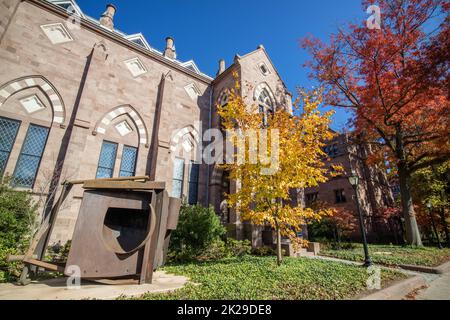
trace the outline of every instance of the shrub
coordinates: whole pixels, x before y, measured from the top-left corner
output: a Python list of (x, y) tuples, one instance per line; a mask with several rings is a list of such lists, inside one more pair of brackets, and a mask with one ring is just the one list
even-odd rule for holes
[(250, 255), (252, 251), (252, 246), (250, 241), (249, 240), (239, 241), (234, 239), (228, 238), (226, 242), (226, 247), (228, 250), (230, 256), (235, 257), (239, 257), (247, 255)]
[(71, 240), (70, 240), (63, 246), (62, 246), (58, 243), (52, 246), (48, 247), (47, 252), (47, 260), (48, 260), (55, 263), (66, 263), (71, 246)]
[(23, 254), (29, 244), (36, 221), (37, 215), (37, 206), (32, 199), (29, 193), (22, 191), (18, 191), (11, 188), (8, 183), (8, 179), (4, 179), (0, 181), (0, 282), (11, 281), (20, 275), (21, 263), (10, 263), (6, 261), (8, 254), (17, 255)]
[(184, 204), (181, 209), (177, 228), (172, 235), (170, 247), (172, 251), (179, 252), (177, 253), (184, 252), (194, 254), (199, 252), (215, 241), (219, 240), (226, 232), (225, 228), (222, 226), (219, 218), (212, 207), (206, 208), (199, 205), (189, 206)]
[(263, 247), (261, 247), (253, 249), (252, 254), (258, 256), (264, 257), (268, 256), (272, 256), (276, 255), (276, 250), (271, 247), (265, 246)]

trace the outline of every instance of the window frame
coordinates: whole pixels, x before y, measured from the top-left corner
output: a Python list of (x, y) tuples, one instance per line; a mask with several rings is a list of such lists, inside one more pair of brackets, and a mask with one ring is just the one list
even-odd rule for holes
[(305, 195), (305, 204), (306, 206), (310, 206), (317, 202), (318, 200), (319, 192), (313, 192)]
[[(12, 151), (13, 150), (16, 143), (19, 132), (22, 125), (22, 121), (20, 120), (10, 118), (6, 117), (0, 116), (0, 119), (3, 119), (7, 121), (16, 122), (18, 125), (14, 138), (11, 144), (11, 148), (8, 153), (8, 155), (5, 160), (5, 165), (3, 171), (0, 167), (0, 177), (3, 177), (7, 167)], [(7, 152), (5, 151), (4, 151), (0, 149), (1, 152)]]
[(340, 204), (347, 203), (347, 198), (345, 194), (345, 189), (336, 189), (334, 190), (335, 196), (335, 202), (336, 204)]
[[(20, 149), (19, 155), (15, 165), (14, 171), (12, 177), (11, 185), (16, 188), (30, 189), (30, 190), (34, 189), (34, 188), (42, 161), (42, 160), (48, 141), (50, 135), (51, 127), (44, 126), (33, 123), (29, 123), (25, 137)], [(23, 150), (25, 146), (25, 142), (27, 141), (28, 135), (32, 127), (38, 127), (47, 129), (47, 133), (43, 148), (42, 149), (41, 156), (40, 154), (39, 159), (31, 186), (16, 185), (14, 182), (19, 163), (23, 155)], [(28, 156), (36, 157), (37, 156), (33, 155), (25, 154)]]
[[(178, 157), (173, 158), (175, 159), (173, 163), (172, 178), (172, 187), (171, 196), (175, 198), (183, 199), (183, 195), (185, 180), (185, 175), (186, 171), (185, 164), (185, 159)], [(178, 161), (181, 160), (183, 165), (182, 166), (182, 172), (181, 179), (175, 178), (175, 173), (176, 161)], [(181, 182), (180, 193), (180, 195), (175, 195), (174, 192), (174, 182), (176, 181)]]
[[(137, 162), (139, 149), (138, 147), (134, 147), (129, 145), (123, 145), (122, 152), (122, 156), (119, 171), (119, 177), (131, 177), (136, 175)], [(121, 175), (122, 171), (125, 171), (122, 169), (124, 158), (124, 152), (126, 148), (133, 149), (135, 150), (134, 169), (133, 167), (132, 175), (130, 176), (123, 176)], [(116, 156), (117, 158), (117, 153)]]
[[(198, 199), (199, 191), (198, 193), (199, 186), (200, 168), (200, 164), (196, 163), (194, 163), (196, 162), (191, 160), (189, 164), (188, 175), (188, 203), (189, 205), (193, 205), (198, 204)], [(197, 170), (196, 180), (194, 181), (191, 180), (191, 175), (192, 169), (194, 166), (198, 169)], [(195, 198), (196, 198), (194, 203), (191, 203), (191, 190), (195, 190)], [(194, 183), (196, 189), (191, 189), (191, 187)]]
[[(100, 152), (98, 160), (96, 173), (95, 175), (96, 179), (103, 179), (98, 177), (99, 169), (102, 168), (113, 170), (111, 172), (111, 176), (110, 178), (114, 177), (114, 173), (115, 167), (117, 160), (117, 156), (119, 145), (120, 144), (109, 140), (103, 140), (101, 146)], [(104, 167), (100, 167), (100, 162), (101, 160), (103, 147), (105, 142), (108, 143), (116, 145), (114, 160), (114, 162), (112, 168), (112, 169)]]

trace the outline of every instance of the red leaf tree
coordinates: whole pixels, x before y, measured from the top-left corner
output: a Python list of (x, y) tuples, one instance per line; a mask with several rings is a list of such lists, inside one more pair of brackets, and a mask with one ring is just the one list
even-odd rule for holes
[[(449, 74), (449, 3), (441, 0), (379, 0), (382, 17), (381, 29), (369, 29), (365, 22), (360, 25), (349, 24), (345, 30), (340, 29), (331, 36), (328, 45), (312, 37), (302, 40), (302, 46), (310, 52), (312, 59), (307, 64), (311, 69), (310, 76), (326, 87), (326, 101), (329, 105), (353, 110), (354, 114), (353, 124), (356, 135), (372, 146), (381, 161), (388, 162), (396, 169), (401, 190), (402, 210), (406, 226), (406, 237), (409, 244), (422, 246), (411, 195), (411, 174), (417, 170), (447, 160), (450, 154), (449, 105), (448, 96)], [(373, 2), (362, 1), (364, 10)]]

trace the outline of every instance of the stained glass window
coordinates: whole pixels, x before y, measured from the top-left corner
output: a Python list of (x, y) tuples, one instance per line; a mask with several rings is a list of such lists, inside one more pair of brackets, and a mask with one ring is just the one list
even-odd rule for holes
[(2, 176), (6, 167), (9, 157), (11, 151), (15, 141), (19, 127), (20, 127), (20, 122), (18, 121), (0, 117), (0, 176)]
[(13, 176), (12, 185), (16, 187), (31, 188), (33, 187), (44, 149), (45, 147), (49, 131), (49, 128), (31, 124), (28, 129), (27, 134), (20, 153)]
[(198, 193), (199, 173), (199, 168), (200, 168), (199, 164), (195, 164), (192, 160), (189, 168), (189, 185), (188, 202), (191, 206), (197, 204), (198, 200)]
[(184, 159), (179, 158), (175, 158), (174, 165), (173, 175), (172, 192), (172, 197), (179, 198), (183, 197), (182, 196), (183, 187), (184, 173)]
[(103, 178), (112, 178), (113, 176), (114, 167), (116, 158), (118, 144), (108, 141), (104, 141), (102, 147), (97, 171), (96, 178), (100, 179)]
[(122, 177), (131, 177), (135, 175), (135, 171), (137, 154), (137, 148), (129, 146), (124, 146), (123, 150), (121, 166), (119, 176)]

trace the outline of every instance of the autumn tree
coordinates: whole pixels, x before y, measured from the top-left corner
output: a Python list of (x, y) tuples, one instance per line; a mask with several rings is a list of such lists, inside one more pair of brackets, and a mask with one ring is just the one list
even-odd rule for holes
[(257, 226), (270, 225), (277, 233), (277, 262), (281, 265), (281, 236), (294, 239), (306, 220), (316, 220), (331, 214), (331, 210), (319, 210), (305, 209), (291, 204), (290, 192), (297, 189), (316, 186), (320, 183), (326, 182), (329, 169), (326, 169), (322, 161), (325, 155), (322, 149), (324, 142), (332, 138), (332, 134), (329, 129), (330, 119), (332, 112), (321, 114), (318, 108), (322, 101), (320, 91), (302, 95), (301, 111), (299, 103), (294, 116), (281, 107), (273, 113), (259, 114), (257, 105), (246, 105), (241, 96), (234, 90), (229, 93), (228, 103), (218, 111), (228, 136), (228, 142), (232, 150), (232, 160), (223, 166), (229, 173), (230, 179), (237, 182), (238, 186), (236, 193), (227, 195), (228, 205), (238, 211), (243, 221), (249, 221)]
[(325, 208), (333, 209), (333, 215), (326, 217), (319, 222), (315, 222), (309, 223), (309, 227), (308, 231), (314, 238), (324, 236), (333, 238), (338, 248), (340, 248), (343, 239), (347, 239), (353, 232), (357, 230), (358, 222), (357, 218), (353, 213), (342, 207), (334, 207), (330, 204), (325, 202), (316, 202), (310, 206), (312, 209)]
[(436, 216), (434, 221), (439, 222), (440, 228), (437, 230), (442, 230), (445, 235), (447, 246), (450, 246), (450, 233), (448, 220), (450, 220), (450, 208), (448, 200), (448, 193), (450, 190), (450, 161), (439, 165), (432, 166), (418, 170), (412, 176), (413, 196), (414, 202), (420, 209), (422, 214), (419, 217), (419, 225), (422, 223), (429, 227), (433, 224), (430, 217), (430, 212), (428, 212), (427, 204), (430, 203), (432, 206), (432, 217)]
[[(352, 122), (356, 135), (363, 138), (365, 142), (371, 145), (379, 162), (392, 164), (398, 177), (401, 193), (402, 211), (405, 221), (407, 243), (414, 245), (422, 245), (411, 194), (411, 175), (418, 170), (448, 160), (450, 155), (448, 86), (449, 50), (449, 2), (436, 0), (379, 0), (382, 21), (380, 28), (367, 28), (365, 20), (362, 25), (349, 24), (347, 28), (337, 30), (326, 44), (315, 38), (302, 39), (302, 46), (310, 52), (312, 59), (307, 64), (311, 69), (311, 76), (325, 87), (325, 102), (329, 105), (353, 110), (354, 118)], [(373, 2), (365, 0), (362, 2), (364, 11)]]

